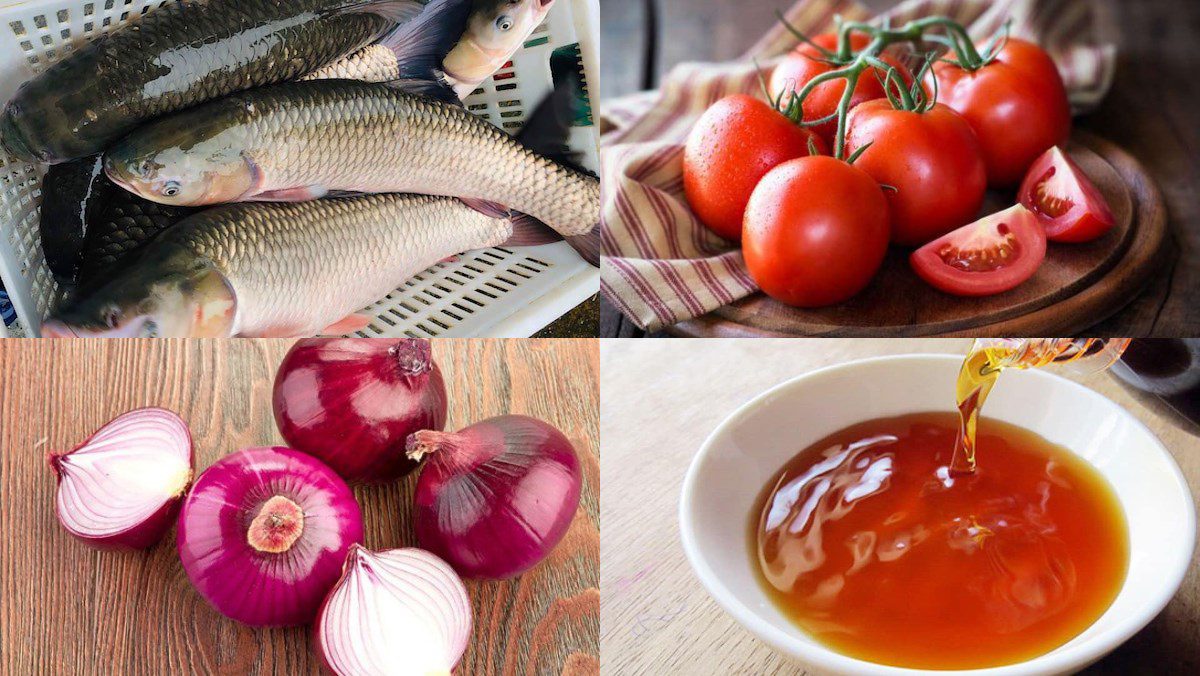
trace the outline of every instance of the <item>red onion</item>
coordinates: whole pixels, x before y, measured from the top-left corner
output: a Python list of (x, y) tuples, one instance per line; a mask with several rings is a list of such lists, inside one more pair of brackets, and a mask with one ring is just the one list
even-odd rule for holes
[(105, 425), (70, 452), (51, 456), (48, 460), (58, 479), (56, 506), (59, 521), (69, 533), (95, 546), (145, 548), (157, 543), (169, 528), (192, 476), (193, 453), (191, 436), (187, 426), (175, 413), (161, 408), (144, 408), (125, 413)]
[(286, 448), (249, 448), (221, 459), (201, 474), (184, 502), (178, 524), (178, 550), (186, 573), (200, 594), (225, 616), (254, 626), (278, 626), (304, 624), (312, 621), (326, 593), (336, 582), (349, 548), (363, 539), (362, 513), (347, 484), (325, 465), (311, 456)]
[(317, 619), (315, 633), (318, 651), (333, 673), (346, 676), (392, 673), (417, 674), (449, 674), (461, 657), (471, 633), (472, 614), (469, 597), (461, 580), (448, 564), (432, 554), (418, 549), (397, 549), (375, 553), (355, 544), (351, 549), (341, 578), (327, 596)]
[(407, 442), (408, 454), (415, 459), (430, 455), (416, 487), (415, 533), (421, 546), (447, 560), (461, 574), (468, 577), (505, 578), (517, 575), (542, 561), (565, 534), (578, 506), (581, 487), (581, 469), (574, 449), (563, 434), (543, 421), (513, 414), (489, 419), (452, 433), (425, 430), (414, 433)]
[(280, 431), (290, 446), (321, 459), (348, 481), (376, 482), (393, 480), (412, 471), (418, 464), (406, 458), (404, 445), (408, 434), (421, 429), (443, 429), (446, 418), (446, 394), (441, 373), (431, 358), (430, 341), (418, 339), (339, 339), (319, 338), (297, 341), (280, 365), (274, 387), (274, 413)]

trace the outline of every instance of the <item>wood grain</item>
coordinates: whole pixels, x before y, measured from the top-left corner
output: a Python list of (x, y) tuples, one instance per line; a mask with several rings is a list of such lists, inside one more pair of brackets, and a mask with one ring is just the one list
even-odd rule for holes
[[(320, 674), (307, 628), (253, 629), (219, 616), (191, 587), (178, 561), (173, 534), (146, 552), (98, 552), (72, 539), (57, 523), (53, 507), (55, 482), (43, 459), (49, 450), (66, 450), (115, 415), (139, 406), (156, 405), (179, 411), (194, 433), (198, 470), (240, 447), (281, 443), (270, 409), (273, 374), (291, 341), (58, 341), (0, 340), (0, 674)], [(575, 446), (584, 468), (584, 496), (570, 531), (546, 562), (515, 581), (468, 583), (476, 616), (474, 634), (457, 674), (598, 674), (599, 593), (598, 589), (599, 519), (598, 357), (595, 340), (437, 340), (434, 355), (444, 373), (451, 399), (448, 428), (456, 429), (486, 417), (511, 412), (537, 416), (559, 427)], [(365, 516), (365, 545), (375, 549), (414, 545), (411, 518), (413, 477), (390, 485), (355, 489)]]
[[(1130, 303), (1107, 319), (1098, 314), (1083, 332), (1098, 335), (1136, 335), (1191, 336), (1200, 334), (1200, 307), (1193, 298), (1200, 285), (1200, 192), (1200, 128), (1192, 122), (1200, 102), (1200, 91), (1190, 74), (1200, 68), (1200, 52), (1193, 47), (1200, 18), (1200, 3), (1169, 0), (1144, 0), (1134, 3), (1111, 0), (1092, 0), (1099, 10), (1112, 14), (1119, 29), (1117, 69), (1112, 88), (1099, 109), (1076, 119), (1076, 127), (1113, 141), (1139, 160), (1163, 193), (1172, 245), (1154, 265), (1158, 270), (1140, 292), (1130, 288)], [(775, 20), (774, 11), (791, 3), (762, 3), (716, 0), (700, 3), (683, 0), (605, 0), (602, 22), (602, 84), (605, 98), (638, 90), (637, 78), (630, 76), (643, 68), (646, 39), (654, 36), (658, 51), (653, 70), (661, 76), (682, 61), (718, 61), (739, 57)], [(599, 334), (605, 337), (646, 335), (603, 299)], [(644, 35), (643, 24), (631, 23), (628, 17), (642, 16), (648, 3), (656, 6), (661, 18), (656, 36)], [(895, 0), (866, 0), (864, 4), (878, 11), (895, 4)]]
[[(1164, 208), (1159, 191), (1135, 159), (1116, 146), (1090, 134), (1078, 133), (1068, 153), (1096, 184), (1113, 211), (1116, 225), (1103, 237), (1087, 244), (1049, 244), (1044, 262), (1032, 278), (1009, 292), (983, 298), (958, 297), (936, 290), (914, 275), (908, 261), (908, 250), (892, 249), (874, 280), (854, 298), (835, 306), (807, 309), (789, 307), (760, 292), (698, 318), (667, 328), (673, 334), (696, 337), (774, 337), (804, 335), (847, 336), (996, 335), (1065, 335), (1084, 330), (1128, 303), (1152, 273), (1159, 271), (1166, 237)], [(980, 213), (994, 213), (1015, 203), (1015, 191), (990, 191)]]
[[(707, 435), (737, 407), (772, 386), (819, 367), (875, 355), (930, 352), (963, 354), (970, 342), (959, 339), (802, 339), (753, 341), (737, 339), (688, 341), (601, 341), (601, 432), (605, 448), (600, 477), (604, 488), (601, 575), (601, 643), (605, 674), (795, 674), (803, 672), (744, 630), (707, 595), (687, 564), (680, 542), (677, 515), (682, 480), (691, 459)], [(1196, 673), (1200, 665), (1200, 560), (1198, 551), (1180, 591), (1158, 617), (1117, 651), (1083, 673), (1094, 676), (1184, 674)], [(1190, 484), (1194, 498), (1200, 498), (1200, 437), (1157, 407), (1150, 407), (1108, 375), (1100, 374), (1078, 380), (1122, 406), (1147, 425), (1171, 451)]]

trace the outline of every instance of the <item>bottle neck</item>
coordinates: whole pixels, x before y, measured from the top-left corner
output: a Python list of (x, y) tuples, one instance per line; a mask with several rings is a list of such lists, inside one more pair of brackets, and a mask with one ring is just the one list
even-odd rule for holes
[(1129, 338), (982, 338), (976, 340), (972, 350), (985, 350), (994, 369), (1017, 368), (1041, 368), (1051, 366), (1072, 376), (1085, 376), (1106, 370), (1116, 362), (1130, 343)]

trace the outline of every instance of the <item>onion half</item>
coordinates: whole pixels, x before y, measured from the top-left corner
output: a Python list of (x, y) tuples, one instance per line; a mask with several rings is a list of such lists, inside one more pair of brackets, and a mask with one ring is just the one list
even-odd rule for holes
[(360, 508), (347, 484), (324, 464), (310, 456), (286, 447), (251, 448), (224, 457), (201, 474), (183, 504), (178, 525), (178, 550), (185, 571), (198, 592), (222, 614), (253, 626), (284, 626), (311, 623), (328, 591), (337, 580), (349, 549), (362, 540), (363, 526)]
[(421, 547), (443, 557), (464, 577), (507, 578), (522, 573), (543, 560), (566, 533), (579, 505), (582, 477), (578, 456), (564, 435), (549, 424), (527, 416), (509, 415), (484, 420), (454, 433), (425, 430), (414, 433), (408, 440), (408, 453), (413, 459), (430, 456), (419, 478), (415, 495), (415, 531)]
[(158, 542), (170, 527), (181, 499), (192, 477), (193, 448), (189, 428), (175, 413), (161, 408), (144, 408), (125, 413), (105, 425), (70, 452), (49, 456), (49, 463), (57, 478), (56, 510), (59, 521), (69, 533), (97, 547), (146, 548)]
[(404, 454), (406, 436), (420, 429), (443, 429), (446, 419), (447, 397), (441, 373), (433, 361), (428, 339), (351, 339), (317, 338), (298, 341), (283, 359), (274, 382), (273, 410), (278, 427), (288, 445), (317, 457), (350, 482), (380, 482), (393, 480), (412, 471), (418, 465)]
[(431, 553), (411, 548), (397, 549), (374, 553), (356, 544), (351, 549), (341, 578), (327, 596), (317, 619), (315, 630), (318, 651), (325, 663), (334, 673), (345, 676), (368, 674), (449, 674), (461, 658), (471, 633), (472, 617), (470, 601), (462, 581), (449, 565)]

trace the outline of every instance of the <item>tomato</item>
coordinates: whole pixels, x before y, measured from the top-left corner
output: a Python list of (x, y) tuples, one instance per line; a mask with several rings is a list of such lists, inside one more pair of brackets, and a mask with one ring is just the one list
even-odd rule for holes
[(892, 186), (897, 190), (884, 190), (891, 210), (891, 242), (906, 246), (917, 246), (972, 221), (982, 204), (986, 189), (986, 173), (979, 144), (969, 124), (953, 110), (938, 103), (924, 113), (897, 110), (885, 99), (865, 102), (850, 112), (847, 129), (847, 155), (870, 144), (854, 164), (882, 184)]
[(791, 160), (780, 165), (767, 174), (755, 189), (747, 206), (743, 235), (743, 253), (750, 275), (764, 292), (783, 303), (800, 307), (814, 307), (834, 304), (850, 298), (866, 286), (881, 266), (888, 246), (888, 204), (878, 184), (866, 173), (842, 161), (826, 156), (813, 156)]
[(810, 131), (793, 123), (765, 102), (746, 95), (733, 95), (721, 99), (704, 112), (690, 132), (684, 149), (683, 174), (685, 195), (693, 211), (703, 224), (720, 236), (733, 241), (741, 240), (743, 216), (749, 196), (760, 179), (770, 170), (784, 161), (808, 155), (809, 140), (813, 138), (819, 152), (826, 152), (824, 144)]
[(981, 144), (989, 182), (994, 187), (1008, 187), (1018, 182), (1035, 159), (1049, 148), (1066, 142), (1071, 126), (1070, 108), (1064, 84), (1052, 59), (1035, 44), (1010, 37), (992, 63), (972, 72), (951, 63), (938, 62), (926, 76), (925, 89), (932, 90), (934, 78), (938, 87), (938, 100), (962, 114), (975, 130)]
[(1035, 161), (1022, 182), (1019, 193), (1019, 201), (1037, 217), (1050, 241), (1075, 243), (1090, 241), (1107, 233), (1114, 225), (1114, 217), (1104, 197), (1077, 165), (1056, 146), (1047, 151)]
[(1008, 209), (992, 214), (932, 241), (911, 254), (910, 263), (915, 272), (930, 285), (948, 293), (963, 296), (987, 296), (1010, 290), (1033, 276), (1045, 256), (1047, 240), (1044, 231), (1033, 214), (1019, 204)]
[[(786, 104), (791, 92), (800, 89), (814, 77), (839, 67), (821, 61), (822, 56), (817, 49), (807, 44), (801, 44), (785, 57), (772, 73), (768, 87), (772, 97), (784, 94), (783, 104)], [(804, 101), (802, 108), (804, 120), (819, 119), (835, 113), (839, 102), (845, 91), (846, 81), (839, 78), (816, 86)], [(874, 69), (863, 72), (856, 84), (850, 103), (851, 109), (865, 101), (885, 97), (884, 89)], [(816, 36), (811, 41), (830, 51), (837, 51), (837, 35), (830, 33)], [(825, 140), (831, 143), (836, 133), (836, 119), (813, 128)], [(891, 55), (883, 55), (880, 59), (898, 69), (907, 84), (912, 82), (912, 73)], [(858, 51), (866, 47), (871, 40), (867, 35), (852, 32), (850, 42), (853, 50)]]

